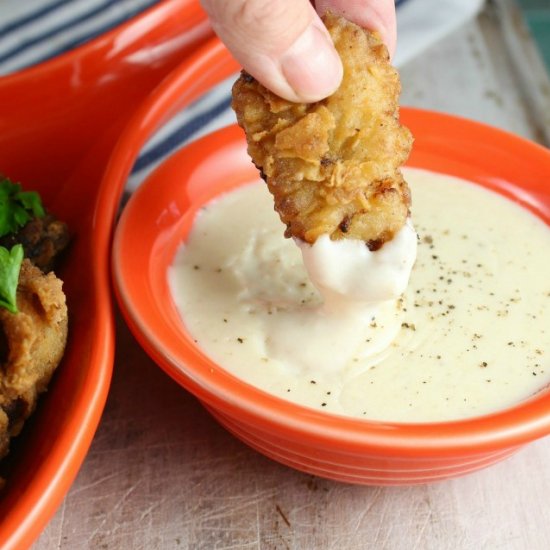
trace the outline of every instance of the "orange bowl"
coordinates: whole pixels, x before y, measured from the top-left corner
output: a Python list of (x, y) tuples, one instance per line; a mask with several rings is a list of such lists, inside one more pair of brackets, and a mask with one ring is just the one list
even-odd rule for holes
[(0, 172), (23, 184), (26, 189), (39, 191), (48, 209), (68, 223), (72, 238), (71, 248), (59, 270), (68, 300), (70, 321), (68, 346), (64, 358), (38, 408), (1, 466), (9, 479), (0, 494), (0, 546), (3, 550), (26, 548), (37, 537), (64, 497), (84, 458), (96, 429), (105, 403), (113, 365), (114, 333), (109, 275), (109, 248), (114, 216), (124, 184), (100, 186), (102, 174), (119, 133), (136, 107), (175, 65), (211, 32), (198, 0), (173, 0), (164, 2), (80, 48), (45, 63), (0, 79)]
[[(544, 391), (529, 400), (495, 414), (459, 421), (417, 424), (377, 422), (320, 412), (272, 396), (231, 375), (198, 349), (182, 323), (171, 296), (166, 275), (176, 250), (189, 231), (195, 210), (218, 194), (259, 178), (250, 162), (241, 130), (233, 125), (189, 145), (161, 165), (134, 194), (123, 213), (116, 232), (112, 259), (116, 294), (126, 320), (142, 346), (167, 373), (196, 396), (222, 425), (249, 445), (273, 459), (303, 471), (341, 481), (362, 484), (407, 484), (424, 483), (461, 475), (489, 465), (513, 453), (525, 443), (550, 433), (550, 391)], [(535, 144), (488, 126), (451, 116), (413, 109), (402, 109), (402, 119), (415, 135), (415, 149), (408, 165), (466, 178), (510, 197), (526, 206), (550, 224), (550, 152)], [(227, 75), (232, 60), (221, 45), (214, 41), (170, 77), (163, 88), (149, 100), (121, 138), (106, 177), (116, 186), (131, 164), (124, 152), (136, 153), (153, 129), (180, 106), (190, 86), (202, 89)]]

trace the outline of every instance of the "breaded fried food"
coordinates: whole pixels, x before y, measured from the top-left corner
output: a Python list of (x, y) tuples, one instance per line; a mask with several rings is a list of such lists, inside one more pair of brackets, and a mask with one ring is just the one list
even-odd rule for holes
[(48, 383), (63, 354), (67, 339), (68, 321), (66, 301), (62, 288), (62, 281), (51, 272), (46, 275), (26, 258), (21, 266), (17, 291), (17, 301), (18, 313), (14, 314), (0, 307), (0, 458), (7, 454), (10, 438), (19, 433), (25, 421), (34, 410), (39, 394), (45, 391)]
[(13, 233), (0, 237), (0, 245), (10, 249), (15, 245), (19, 243), (24, 247), (25, 257), (30, 259), (34, 265), (47, 272), (52, 270), (60, 254), (67, 248), (70, 238), (67, 224), (59, 220), (47, 211), (43, 217), (34, 217), (20, 229)]
[(365, 241), (372, 251), (379, 248), (402, 228), (409, 214), (410, 192), (399, 169), (410, 153), (412, 137), (408, 129), (400, 125), (398, 117), (398, 101), (400, 83), (397, 71), (390, 65), (388, 51), (379, 36), (329, 12), (323, 20), (342, 59), (344, 73), (341, 85), (333, 95), (319, 102), (308, 104), (293, 103), (276, 96), (244, 71), (233, 87), (233, 106), (240, 126), (245, 130), (249, 153), (275, 200), (275, 208), (286, 227), (285, 236), (297, 238), (312, 244), (322, 234), (329, 234), (332, 239), (351, 238)]

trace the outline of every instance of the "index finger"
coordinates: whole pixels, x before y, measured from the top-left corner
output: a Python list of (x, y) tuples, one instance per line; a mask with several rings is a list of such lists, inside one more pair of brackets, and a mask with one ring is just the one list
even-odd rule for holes
[(395, 5), (394, 0), (316, 0), (314, 3), (317, 11), (321, 16), (327, 11), (331, 11), (340, 15), (362, 27), (371, 30), (379, 32), (384, 42), (388, 48), (390, 56), (394, 55), (396, 43), (396, 26)]

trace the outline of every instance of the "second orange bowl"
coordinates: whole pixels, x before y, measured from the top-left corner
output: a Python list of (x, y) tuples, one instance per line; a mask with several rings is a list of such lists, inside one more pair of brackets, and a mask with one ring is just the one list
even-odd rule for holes
[[(258, 178), (248, 156), (242, 131), (231, 126), (195, 142), (164, 162), (131, 198), (117, 227), (113, 255), (113, 272), (117, 296), (125, 318), (142, 346), (171, 377), (198, 397), (218, 421), (239, 438), (265, 455), (299, 470), (341, 481), (363, 484), (404, 484), (423, 483), (454, 477), (485, 467), (515, 452), (521, 445), (550, 433), (550, 393), (545, 390), (532, 399), (495, 414), (460, 421), (418, 424), (376, 422), (320, 412), (274, 397), (238, 379), (210, 360), (195, 344), (180, 319), (168, 288), (167, 273), (175, 252), (192, 224), (192, 212), (216, 195)], [(426, 111), (402, 109), (402, 119), (415, 135), (415, 149), (408, 165), (468, 179), (520, 202), (550, 224), (550, 154), (546, 149), (502, 131), (467, 120)], [(229, 54), (215, 41), (174, 74), (140, 112), (119, 143), (119, 151), (135, 152), (159, 124), (182, 106), (182, 95), (227, 77)], [(130, 162), (127, 155), (115, 151), (109, 177), (123, 177)]]

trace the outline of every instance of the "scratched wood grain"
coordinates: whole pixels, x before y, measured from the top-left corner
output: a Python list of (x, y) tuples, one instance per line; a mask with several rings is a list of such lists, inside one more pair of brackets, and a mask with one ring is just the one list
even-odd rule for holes
[[(55, 517), (34, 546), (35, 550), (66, 549), (226, 549), (447, 550), (550, 549), (550, 438), (532, 444), (507, 461), (467, 477), (425, 486), (398, 488), (354, 487), (305, 475), (268, 460), (236, 440), (215, 423), (195, 399), (164, 375), (143, 353), (120, 321), (115, 374), (104, 417), (80, 474)], [(518, 73), (507, 51), (501, 30), (499, 11), (506, 2), (499, 3), (403, 69), (403, 103), (464, 115), (540, 141), (545, 138), (539, 120), (529, 107), (528, 95), (517, 82)]]

